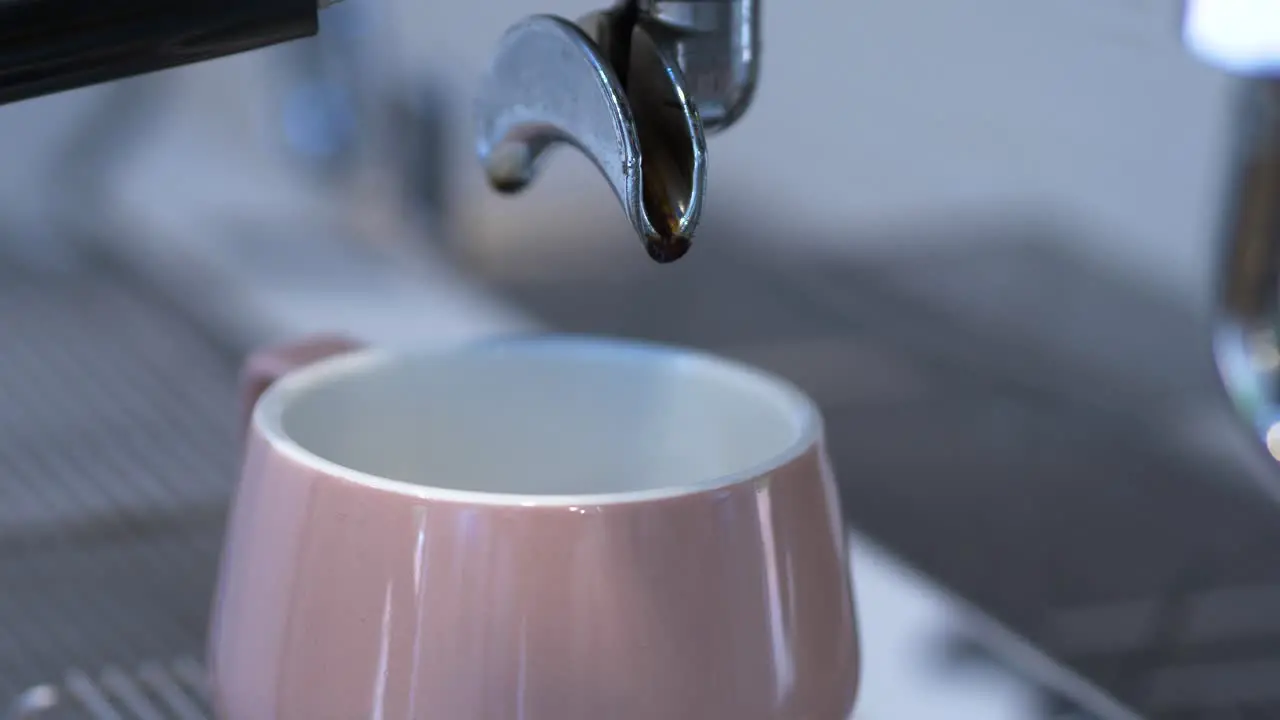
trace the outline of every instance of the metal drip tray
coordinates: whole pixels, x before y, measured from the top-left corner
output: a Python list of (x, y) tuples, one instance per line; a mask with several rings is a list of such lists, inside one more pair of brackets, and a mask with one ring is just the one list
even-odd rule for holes
[(201, 656), (225, 513), (235, 476), (235, 383), (240, 351), (207, 336), (175, 307), (122, 270), (106, 265), (49, 272), (0, 263), (0, 589), (0, 698), (12, 697), (34, 684), (60, 680), (71, 668), (118, 664), (130, 666), (158, 657)]

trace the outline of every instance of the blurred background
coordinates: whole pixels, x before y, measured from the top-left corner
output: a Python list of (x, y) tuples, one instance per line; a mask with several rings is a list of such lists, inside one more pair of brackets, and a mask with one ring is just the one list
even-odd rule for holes
[(125, 697), (133, 672), (185, 674), (199, 663), (225, 508), (236, 470), (235, 383), (239, 360), (254, 346), (315, 331), (342, 331), (383, 344), (442, 345), (528, 328), (624, 335), (695, 345), (751, 361), (790, 376), (823, 404), (853, 541), (867, 668), (859, 719), (1280, 718), (1280, 515), (1266, 490), (1273, 467), (1223, 406), (1208, 331), (1243, 82), (1196, 61), (1181, 43), (1177, 3), (1160, 0), (877, 0), (765, 3), (763, 71), (758, 97), (742, 122), (710, 143), (710, 192), (695, 249), (683, 262), (657, 267), (640, 250), (607, 185), (580, 155), (557, 152), (540, 182), (515, 199), (490, 192), (472, 155), (469, 94), (504, 28), (533, 11), (576, 17), (597, 8), (591, 2), (351, 0), (323, 14), (319, 38), (0, 108), (0, 698), (45, 681)]

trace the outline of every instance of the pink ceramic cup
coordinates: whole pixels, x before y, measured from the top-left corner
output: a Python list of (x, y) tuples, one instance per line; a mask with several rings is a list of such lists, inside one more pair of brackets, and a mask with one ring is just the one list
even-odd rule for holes
[(231, 720), (847, 720), (856, 694), (860, 658), (837, 492), (823, 445), (821, 416), (813, 403), (791, 384), (747, 366), (694, 351), (616, 340), (554, 337), (496, 340), (441, 354), (402, 355), (318, 340), (260, 353), (249, 365), (246, 388), (258, 398), (251, 417), (244, 470), (233, 507), (211, 634), (211, 673), (219, 718)]

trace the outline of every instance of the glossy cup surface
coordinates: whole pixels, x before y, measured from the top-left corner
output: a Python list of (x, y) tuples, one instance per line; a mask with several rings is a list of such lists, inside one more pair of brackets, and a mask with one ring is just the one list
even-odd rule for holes
[(443, 354), (400, 356), (375, 350), (344, 354), (289, 373), (264, 393), (253, 411), (244, 470), (231, 517), (211, 635), (211, 665), (218, 712), (227, 720), (386, 718), (529, 720), (845, 720), (856, 692), (858, 661), (856, 630), (836, 491), (822, 444), (821, 418), (812, 403), (792, 385), (754, 369), (700, 353), (638, 343), (572, 338), (530, 338), (486, 343)]

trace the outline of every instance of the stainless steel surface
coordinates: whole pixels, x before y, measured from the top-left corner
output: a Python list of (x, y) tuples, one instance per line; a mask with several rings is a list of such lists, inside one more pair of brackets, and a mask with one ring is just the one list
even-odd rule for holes
[(504, 35), (489, 71), (481, 83), (477, 103), (478, 153), (492, 186), (503, 192), (518, 192), (534, 180), (542, 154), (555, 144), (569, 144), (584, 152), (608, 180), (627, 217), (653, 259), (670, 263), (686, 254), (700, 218), (706, 181), (706, 134), (725, 130), (742, 117), (754, 96), (759, 70), (759, 0), (624, 0), (611, 9), (590, 14), (576, 25), (552, 16), (538, 16), (518, 22)]
[(664, 54), (674, 59), (682, 74), (691, 97), (708, 134), (712, 134), (728, 128), (744, 115), (754, 97), (759, 71), (759, 0), (637, 0), (641, 26), (646, 27)]
[(641, 24), (634, 27), (620, 10), (589, 15), (579, 26), (554, 16), (536, 16), (517, 23), (502, 38), (489, 71), (480, 84), (477, 102), (477, 150), (492, 185), (502, 192), (522, 191), (534, 178), (543, 154), (557, 144), (570, 144), (585, 153), (608, 180), (629, 221), (653, 259), (664, 263), (684, 256), (701, 214), (706, 174), (705, 139), (699, 115), (671, 58)]
[(27, 686), (60, 678), (67, 667), (132, 666), (151, 658), (199, 652), (205, 631), (226, 505), (232, 491), (236, 467), (235, 390), (240, 351), (233, 343), (209, 336), (172, 303), (120, 268), (88, 260), (67, 269), (29, 268), (0, 252), (0, 325), (4, 330), (0, 367), (0, 585), (0, 705)]
[(128, 670), (111, 665), (92, 673), (76, 668), (67, 671), (61, 681), (35, 686), (20, 694), (10, 705), (5, 720), (205, 720), (213, 717), (203, 666), (192, 657), (180, 657), (170, 661), (148, 661)]
[(40, 717), (57, 706), (60, 698), (57, 688), (50, 685), (39, 685), (25, 691), (14, 699), (9, 705), (6, 716), (6, 720), (33, 720)]
[(1277, 335), (1280, 307), (1277, 303), (1280, 286), (1280, 81), (1257, 80), (1239, 107), (1239, 122), (1243, 125), (1238, 137), (1235, 183), (1231, 186), (1222, 233), (1223, 253), (1217, 322), (1214, 337), (1214, 349), (1229, 398), (1246, 423), (1261, 436), (1273, 454), (1280, 458), (1280, 437), (1276, 437), (1280, 420), (1280, 339)]
[(1228, 401), (1246, 425), (1259, 436), (1270, 455), (1280, 461), (1280, 9), (1273, 3), (1255, 0), (1184, 0), (1183, 37), (1189, 51), (1206, 64), (1245, 79), (1239, 98), (1228, 114), (1232, 127), (1223, 213), (1217, 237), (1220, 246), (1211, 345)]

